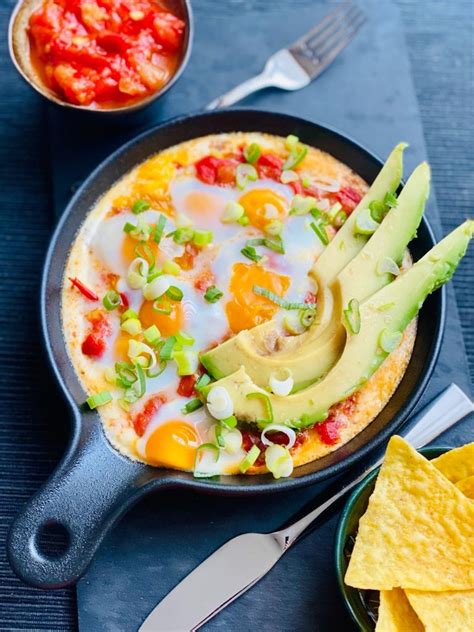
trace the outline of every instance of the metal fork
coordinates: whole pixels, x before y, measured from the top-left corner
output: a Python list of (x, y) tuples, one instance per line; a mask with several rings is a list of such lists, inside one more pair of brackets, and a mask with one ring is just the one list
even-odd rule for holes
[(365, 15), (353, 3), (347, 3), (339, 6), (289, 47), (281, 49), (268, 59), (262, 73), (249, 79), (211, 102), (205, 109), (211, 110), (230, 106), (243, 99), (248, 95), (267, 87), (276, 87), (291, 91), (300, 89), (306, 86), (326, 69), (351, 41), (366, 20)]

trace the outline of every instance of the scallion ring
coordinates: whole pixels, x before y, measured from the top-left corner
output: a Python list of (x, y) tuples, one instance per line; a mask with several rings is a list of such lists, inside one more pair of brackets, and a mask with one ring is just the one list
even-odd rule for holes
[(104, 390), (89, 397), (85, 400), (91, 410), (104, 405), (112, 401), (112, 397), (108, 390)]
[(263, 403), (265, 410), (266, 417), (257, 419), (257, 423), (260, 427), (264, 427), (269, 424), (273, 423), (273, 411), (270, 398), (268, 394), (262, 391), (257, 391), (246, 394), (246, 399), (260, 399)]
[(193, 476), (199, 478), (203, 478), (213, 476), (219, 473), (214, 469), (215, 463), (218, 462), (220, 454), (219, 449), (217, 446), (211, 443), (200, 444), (196, 451)]
[(121, 303), (121, 298), (118, 292), (114, 290), (109, 290), (105, 295), (102, 302), (104, 306), (107, 311), (112, 311), (118, 307)]
[(210, 303), (214, 303), (218, 301), (223, 295), (223, 292), (213, 285), (209, 287), (206, 291), (204, 295), (204, 299), (208, 302)]
[(256, 181), (258, 178), (258, 174), (255, 168), (250, 164), (239, 164), (236, 169), (236, 182), (238, 189), (243, 190), (247, 184), (248, 181)]
[(357, 215), (355, 223), (355, 234), (365, 235), (370, 236), (376, 231), (380, 224), (373, 219), (370, 209), (362, 209)]
[(182, 290), (178, 287), (173, 285), (170, 285), (167, 290), (166, 292), (166, 296), (170, 299), (174, 301), (179, 302), (183, 299), (184, 294)]
[(147, 261), (143, 258), (137, 257), (131, 263), (128, 270), (127, 275), (127, 282), (129, 286), (133, 289), (139, 289), (144, 287), (147, 282), (147, 279), (149, 271), (149, 265)]
[(285, 434), (288, 438), (288, 442), (285, 447), (290, 450), (294, 445), (296, 441), (296, 435), (295, 431), (287, 426), (279, 424), (271, 424), (265, 428), (261, 433), (261, 440), (263, 444), (268, 446), (275, 445), (273, 441), (267, 435), (267, 433), (277, 432)]
[(286, 368), (283, 368), (278, 371), (272, 372), (269, 379), (269, 386), (272, 392), (276, 395), (284, 397), (290, 394), (294, 386), (294, 381), (290, 370)]
[(300, 322), (303, 327), (306, 328), (310, 327), (314, 320), (316, 314), (316, 310), (311, 308), (307, 309), (305, 309), (300, 311)]
[(294, 467), (293, 460), (287, 448), (280, 445), (272, 445), (267, 448), (265, 452), (265, 463), (267, 468), (273, 475), (275, 479), (284, 478), (289, 477), (293, 471)]
[(239, 469), (241, 473), (245, 473), (256, 461), (260, 454), (260, 450), (257, 445), (253, 445), (252, 447), (245, 457), (239, 465)]
[(283, 165), (283, 170), (291, 170), (297, 167), (304, 159), (308, 152), (308, 146), (301, 143), (297, 143), (292, 149), (289, 155)]
[(153, 369), (157, 363), (156, 355), (153, 349), (148, 345), (142, 342), (132, 339), (128, 342), (128, 356), (133, 363), (137, 366), (141, 366), (146, 369)]
[(185, 404), (181, 410), (183, 414), (189, 414), (199, 409), (204, 405), (202, 401), (198, 398), (194, 398)]
[(228, 418), (233, 415), (234, 409), (233, 402), (227, 389), (222, 386), (213, 386), (207, 395), (207, 408), (212, 417), (219, 420)]
[(160, 360), (166, 361), (171, 360), (172, 356), (173, 349), (176, 343), (176, 336), (169, 336), (165, 341), (161, 347), (159, 354)]
[(243, 149), (243, 154), (245, 159), (248, 163), (252, 164), (256, 162), (259, 158), (261, 154), (261, 149), (257, 143), (252, 143)]

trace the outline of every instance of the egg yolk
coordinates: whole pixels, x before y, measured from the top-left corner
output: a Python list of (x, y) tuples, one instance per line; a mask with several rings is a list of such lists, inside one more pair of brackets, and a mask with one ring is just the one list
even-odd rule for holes
[(279, 309), (277, 305), (265, 297), (253, 293), (253, 286), (257, 285), (267, 289), (283, 298), (290, 285), (291, 281), (290, 277), (270, 271), (257, 264), (237, 263), (233, 265), (229, 289), (233, 296), (232, 300), (227, 303), (225, 308), (230, 328), (234, 333), (251, 328), (272, 318)]
[[(122, 256), (126, 264), (130, 264), (134, 259), (140, 256), (140, 254), (136, 252), (136, 248), (140, 243), (139, 241), (127, 234), (123, 239), (122, 248)], [(158, 255), (158, 245), (153, 239), (149, 239), (146, 243), (147, 247), (150, 249), (152, 255), (156, 259)]]
[(162, 336), (168, 336), (173, 335), (184, 328), (184, 312), (182, 303), (165, 297), (159, 301), (160, 307), (166, 310), (170, 309), (172, 311), (168, 314), (157, 311), (153, 308), (154, 301), (145, 301), (140, 308), (139, 317), (143, 327), (145, 329), (154, 325), (159, 329)]
[(129, 334), (124, 331), (120, 330), (116, 338), (114, 348), (117, 361), (123, 361), (130, 362), (128, 355), (129, 341), (133, 338)]
[(273, 220), (282, 220), (286, 214), (286, 202), (284, 198), (270, 190), (266, 189), (254, 189), (249, 191), (240, 197), (239, 202), (243, 207), (251, 225), (259, 229), (263, 230), (267, 224)]
[(148, 462), (156, 466), (162, 466), (185, 470), (192, 470), (194, 466), (196, 451), (200, 442), (196, 429), (192, 426), (184, 421), (178, 420), (171, 420), (157, 427), (148, 439), (145, 450), (145, 455)]
[(211, 218), (219, 215), (223, 212), (224, 202), (220, 197), (208, 192), (198, 191), (189, 192), (184, 199), (184, 210), (187, 216), (196, 221), (196, 223), (206, 217)]

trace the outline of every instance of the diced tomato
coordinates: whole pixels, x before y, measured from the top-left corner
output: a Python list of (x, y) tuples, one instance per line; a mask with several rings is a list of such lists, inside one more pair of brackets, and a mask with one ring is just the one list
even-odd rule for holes
[(315, 427), (320, 439), (324, 444), (328, 445), (332, 445), (336, 444), (340, 437), (340, 428), (342, 424), (340, 419), (331, 416), (325, 421), (319, 424)]
[(132, 422), (137, 435), (142, 436), (144, 433), (153, 416), (157, 413), (166, 400), (165, 396), (159, 393), (158, 395), (152, 396), (145, 404), (142, 410), (133, 418)]
[(206, 156), (197, 162), (195, 165), (197, 176), (201, 181), (207, 184), (215, 184), (217, 176), (217, 170), (219, 163), (219, 159), (212, 156)]
[(194, 388), (196, 381), (196, 375), (188, 375), (190, 376), (185, 376), (181, 378), (177, 389), (177, 393), (182, 396), (187, 397), (191, 397), (195, 393)]
[(216, 182), (219, 184), (234, 184), (236, 177), (236, 169), (238, 164), (238, 161), (231, 159), (221, 159), (217, 167), (216, 178)]
[(106, 348), (106, 338), (111, 334), (111, 327), (107, 317), (100, 309), (96, 309), (85, 316), (91, 325), (91, 330), (82, 342), (81, 349), (84, 355), (97, 358), (103, 354)]
[(295, 194), (302, 195), (304, 191), (303, 186), (301, 180), (297, 180), (289, 183)]
[(319, 200), (320, 199), (322, 198), (321, 190), (316, 187), (312, 186), (311, 186), (304, 188), (304, 193), (306, 196), (310, 196), (315, 198)]
[(274, 154), (269, 153), (265, 153), (260, 156), (257, 162), (257, 167), (258, 173), (260, 178), (266, 178), (273, 179), (279, 181), (281, 176), (284, 160)]
[(162, 45), (164, 49), (172, 52), (177, 51), (180, 47), (185, 26), (184, 22), (172, 14), (163, 11), (156, 16), (153, 22), (154, 29), (157, 37), (158, 42)]
[(83, 354), (92, 357), (97, 358), (102, 356), (105, 350), (106, 346), (105, 340), (101, 337), (96, 334), (92, 333), (88, 334), (82, 343), (81, 348)]
[(127, 295), (124, 293), (120, 293), (121, 304), (126, 310), (129, 306), (129, 301)]
[(304, 303), (309, 304), (316, 304), (317, 300), (317, 298), (316, 294), (310, 291), (307, 291), (304, 298)]
[(196, 279), (194, 283), (194, 287), (198, 290), (203, 293), (211, 286), (214, 284), (215, 278), (211, 270), (204, 270)]
[(89, 105), (93, 100), (95, 95), (94, 82), (81, 74), (70, 64), (63, 63), (56, 66), (54, 70), (54, 78), (60, 88), (70, 102), (80, 105)]
[[(265, 462), (265, 452), (268, 446), (265, 445), (261, 440), (260, 434), (250, 430), (242, 430), (242, 447), (247, 453), (255, 444), (260, 449), (260, 453), (255, 463), (257, 465), (263, 465)], [(281, 432), (270, 433), (269, 437), (273, 443), (286, 446), (288, 443), (288, 438), (286, 434)], [(307, 431), (303, 430), (304, 431), (297, 432), (295, 442), (293, 448), (302, 445), (306, 440), (308, 436)]]
[(363, 197), (351, 187), (342, 187), (338, 192), (334, 194), (335, 199), (340, 202), (346, 212), (351, 213)]

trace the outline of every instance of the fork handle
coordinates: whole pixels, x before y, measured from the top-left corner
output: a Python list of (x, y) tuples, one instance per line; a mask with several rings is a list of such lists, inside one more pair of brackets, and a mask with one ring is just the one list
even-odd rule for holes
[[(415, 448), (420, 448), (436, 438), (468, 414), (474, 411), (474, 405), (470, 398), (455, 384), (451, 384), (422, 410), (418, 421), (412, 429), (405, 435), (405, 439)], [(341, 490), (304, 517), (287, 527), (273, 534), (284, 550), (293, 544), (296, 540), (312, 523), (345, 494), (356, 486), (372, 471), (382, 463), (383, 457), (357, 477), (344, 486)]]
[(249, 95), (262, 89), (275, 85), (274, 81), (264, 72), (245, 81), (221, 96), (215, 99), (206, 106), (205, 110), (214, 110), (231, 106), (240, 101)]

